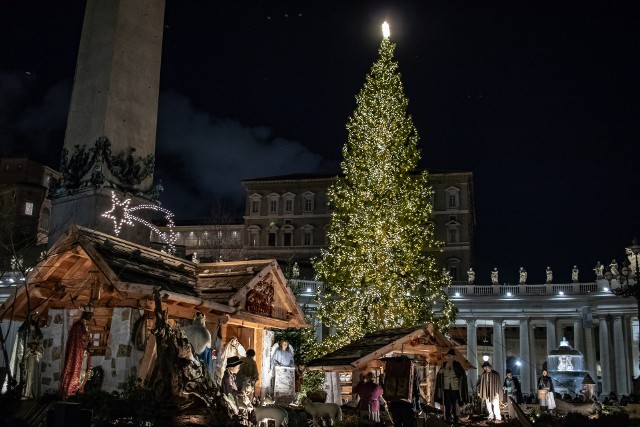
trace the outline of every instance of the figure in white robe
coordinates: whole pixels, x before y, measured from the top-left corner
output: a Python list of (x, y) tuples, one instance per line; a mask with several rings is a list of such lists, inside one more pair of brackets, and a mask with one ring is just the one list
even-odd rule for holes
[(218, 385), (221, 384), (225, 369), (227, 360), (229, 357), (236, 356), (242, 358), (246, 357), (246, 351), (244, 347), (239, 342), (237, 337), (232, 337), (229, 341), (222, 352), (222, 354), (218, 356), (216, 363), (215, 376), (215, 380)]

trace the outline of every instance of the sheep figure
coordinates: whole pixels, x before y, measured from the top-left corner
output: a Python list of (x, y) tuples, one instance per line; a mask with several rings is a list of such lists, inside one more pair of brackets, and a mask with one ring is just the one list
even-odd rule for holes
[(305, 396), (301, 401), (305, 411), (311, 415), (314, 422), (317, 426), (322, 418), (328, 418), (333, 426), (336, 420), (341, 421), (342, 419), (342, 414), (341, 407), (334, 403), (315, 403)]
[(268, 420), (274, 420), (275, 424), (275, 427), (279, 427), (288, 425), (288, 414), (286, 410), (278, 406), (260, 406), (255, 408), (255, 415), (258, 426), (262, 426), (263, 424), (268, 427)]

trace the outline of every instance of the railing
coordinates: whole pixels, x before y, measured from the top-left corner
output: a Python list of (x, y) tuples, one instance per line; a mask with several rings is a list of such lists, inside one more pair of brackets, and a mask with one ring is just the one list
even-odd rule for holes
[(580, 283), (558, 284), (518, 285), (474, 285), (455, 283), (448, 288), (448, 292), (449, 296), (482, 296), (511, 295), (558, 295), (585, 294), (596, 291), (598, 288), (596, 283)]
[[(471, 285), (459, 282), (457, 282), (448, 287), (448, 295), (451, 296), (516, 296), (529, 295), (533, 296), (538, 295), (568, 295), (587, 294), (598, 290), (597, 283), (542, 284), (533, 285), (513, 285), (509, 284), (497, 285)], [(318, 290), (322, 290), (324, 286), (322, 282), (310, 280), (304, 280), (290, 279), (289, 284), (295, 294), (305, 296), (316, 295)]]
[(299, 295), (308, 296), (317, 294), (318, 290), (323, 290), (323, 282), (314, 281), (310, 280), (304, 280), (292, 279), (288, 281), (291, 288), (295, 294)]

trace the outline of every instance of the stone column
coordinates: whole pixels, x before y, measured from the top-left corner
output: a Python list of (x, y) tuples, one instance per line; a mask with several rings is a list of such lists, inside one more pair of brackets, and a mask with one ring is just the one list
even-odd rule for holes
[(593, 328), (585, 328), (584, 332), (585, 342), (585, 369), (588, 370), (592, 378), (595, 380), (597, 379), (596, 360), (596, 351), (594, 337)]
[(625, 394), (629, 394), (628, 385), (627, 365), (625, 349), (625, 335), (623, 330), (622, 319), (620, 315), (616, 315), (613, 320), (613, 336), (615, 337), (614, 341), (615, 373), (615, 390), (618, 396)]
[(530, 374), (531, 386), (529, 390), (523, 389), (523, 393), (535, 394), (537, 379), (537, 371), (538, 361), (536, 351), (535, 326), (530, 324), (529, 336), (530, 354), (530, 359), (531, 363), (528, 367)]
[(521, 375), (520, 379), (522, 391), (528, 391), (530, 388), (531, 380), (530, 376), (531, 372), (530, 366), (532, 361), (530, 359), (529, 324), (529, 319), (521, 319), (519, 327), (519, 358), (521, 362), (521, 367), (520, 371)]
[(546, 344), (547, 348), (546, 349), (546, 354), (549, 354), (550, 351), (556, 349), (558, 345), (558, 342), (556, 338), (556, 318), (552, 319), (548, 319), (546, 322), (546, 338), (547, 336)]
[(577, 350), (584, 354), (584, 341), (583, 336), (582, 319), (578, 318), (574, 320), (574, 326), (573, 330), (574, 334), (574, 341), (572, 347)]
[(610, 347), (608, 326), (608, 322), (605, 316), (599, 317), (599, 338), (600, 358), (602, 389), (602, 395), (608, 395), (612, 390), (612, 377), (610, 361)]
[(503, 380), (506, 367), (506, 363), (504, 354), (504, 344), (503, 323), (503, 319), (494, 319), (493, 322), (493, 347), (494, 359), (492, 362), (493, 369), (499, 373), (501, 380)]
[[(468, 361), (477, 368), (478, 360), (477, 351), (477, 338), (476, 319), (471, 319), (467, 321), (467, 354), (466, 356)], [(478, 369), (470, 369), (467, 373), (467, 377), (469, 382), (471, 386), (475, 386), (477, 382), (478, 376)]]

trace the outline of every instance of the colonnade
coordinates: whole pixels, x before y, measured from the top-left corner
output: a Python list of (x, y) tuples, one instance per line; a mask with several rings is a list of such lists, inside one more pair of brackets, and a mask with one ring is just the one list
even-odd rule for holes
[[(470, 370), (467, 375), (472, 386), (476, 384), (483, 360), (478, 353), (478, 328), (483, 327), (489, 330), (492, 335), (490, 344), (492, 348), (490, 360), (494, 370), (504, 379), (507, 357), (512, 356), (517, 357), (520, 363), (519, 377), (524, 394), (535, 394), (537, 379), (541, 373), (544, 361), (551, 350), (557, 349), (566, 327), (572, 327), (573, 336), (570, 345), (584, 355), (583, 369), (589, 372), (594, 381), (601, 383), (601, 394), (608, 394), (613, 391), (619, 395), (632, 393), (632, 377), (638, 375), (638, 367), (634, 366), (638, 359), (638, 324), (634, 315), (614, 314), (599, 315), (594, 321), (583, 322), (583, 317), (562, 318), (539, 318), (520, 316), (514, 319), (504, 318), (480, 318), (460, 316), (457, 326), (466, 326), (467, 358), (476, 369)], [(519, 327), (518, 343), (512, 339), (505, 341), (505, 327)], [(535, 328), (544, 328), (546, 332), (546, 339), (541, 339), (539, 334), (536, 343)]]

